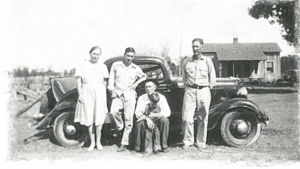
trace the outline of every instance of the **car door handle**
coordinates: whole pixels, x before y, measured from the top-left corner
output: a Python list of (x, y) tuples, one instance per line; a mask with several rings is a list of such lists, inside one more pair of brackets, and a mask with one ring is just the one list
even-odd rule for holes
[(172, 90), (168, 89), (164, 92), (166, 93), (170, 93), (171, 91)]

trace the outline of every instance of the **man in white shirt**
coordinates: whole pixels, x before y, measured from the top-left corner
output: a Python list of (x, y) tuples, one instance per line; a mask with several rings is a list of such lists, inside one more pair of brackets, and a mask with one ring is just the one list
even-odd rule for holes
[[(120, 131), (124, 128), (121, 144), (117, 152), (125, 151), (127, 146), (129, 145), (129, 139), (133, 124), (133, 117), (135, 109), (136, 99), (137, 95), (135, 89), (142, 81), (146, 80), (147, 76), (143, 72), (141, 68), (133, 63), (132, 62), (135, 55), (135, 51), (131, 46), (125, 49), (123, 61), (114, 62), (111, 68), (109, 79), (108, 89), (111, 91), (112, 97), (112, 102), (110, 112), (109, 114), (111, 118), (116, 124), (116, 128)], [(125, 110), (124, 111), (124, 120), (123, 122), (122, 115), (121, 109)]]
[[(160, 108), (160, 113), (151, 113), (151, 114), (147, 116), (152, 119), (152, 118), (156, 118), (155, 122), (160, 134), (160, 143), (161, 149), (164, 153), (168, 151), (168, 146), (167, 144), (169, 132), (169, 121), (168, 117), (170, 116), (171, 112), (170, 108), (168, 104), (167, 100), (164, 95), (158, 93), (160, 98), (157, 104)], [(147, 105), (149, 105), (150, 101), (149, 96), (150, 95), (154, 93), (158, 86), (158, 82), (157, 81), (152, 79), (148, 79), (145, 83), (145, 87), (146, 93), (140, 96), (138, 99), (137, 105), (135, 113), (137, 119), (142, 118), (142, 116), (145, 116)], [(141, 145), (144, 141), (145, 136), (146, 122), (145, 120), (141, 120), (136, 123), (134, 130), (134, 138), (133, 138), (135, 142), (134, 149), (137, 151), (141, 151), (145, 145)]]

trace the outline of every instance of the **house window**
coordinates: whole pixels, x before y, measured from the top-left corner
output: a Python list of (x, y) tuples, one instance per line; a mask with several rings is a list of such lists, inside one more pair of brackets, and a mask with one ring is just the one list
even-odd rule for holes
[(274, 62), (267, 62), (267, 71), (272, 72), (274, 72)]

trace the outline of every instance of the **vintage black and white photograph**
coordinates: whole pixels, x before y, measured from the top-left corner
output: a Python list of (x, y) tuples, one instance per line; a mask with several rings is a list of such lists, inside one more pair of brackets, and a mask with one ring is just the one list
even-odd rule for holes
[(1, 78), (6, 79), (1, 82), (1, 95), (4, 107), (2, 113), (5, 127), (3, 141), (4, 161), (12, 165), (19, 163), (32, 164), (37, 161), (54, 163), (68, 161), (74, 164), (80, 162), (101, 164), (107, 161), (112, 166), (126, 164), (127, 167), (181, 167), (189, 168), (188, 164), (195, 168), (206, 166), (264, 167), (300, 167), (299, 107), (300, 19), (300, 0), (294, 0), (49, 0), (12, 0), (6, 2), (8, 14), (6, 41), (6, 62), (1, 67)]

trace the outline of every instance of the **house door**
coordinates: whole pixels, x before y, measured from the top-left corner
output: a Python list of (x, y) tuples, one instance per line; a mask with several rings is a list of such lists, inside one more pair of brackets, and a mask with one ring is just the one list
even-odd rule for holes
[(268, 82), (272, 82), (273, 81), (275, 76), (274, 75), (274, 61), (267, 61), (266, 64), (266, 79)]

